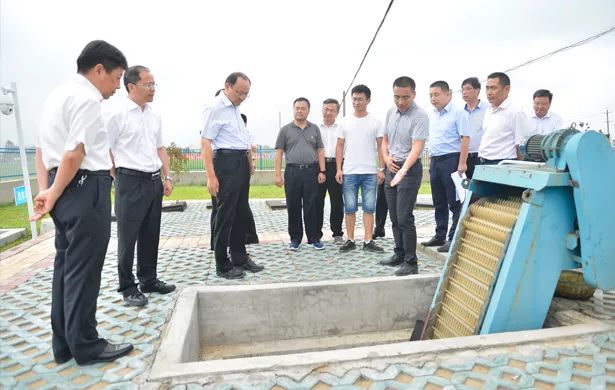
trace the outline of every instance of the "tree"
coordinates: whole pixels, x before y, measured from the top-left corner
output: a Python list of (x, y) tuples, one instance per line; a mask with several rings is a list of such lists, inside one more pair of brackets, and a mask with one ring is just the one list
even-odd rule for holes
[(186, 171), (186, 158), (183, 153), (181, 148), (174, 143), (172, 143), (166, 148), (170, 161), (170, 169), (173, 173), (175, 178), (175, 182), (179, 182), (180, 178), (179, 174)]

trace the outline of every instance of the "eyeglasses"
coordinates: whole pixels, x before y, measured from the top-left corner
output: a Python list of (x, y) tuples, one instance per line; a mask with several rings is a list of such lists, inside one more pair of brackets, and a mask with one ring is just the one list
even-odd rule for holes
[(158, 85), (154, 82), (148, 82), (150, 83), (139, 84), (135, 84), (135, 85), (146, 88), (147, 89), (151, 90), (155, 90), (157, 86)]
[(411, 96), (405, 95), (402, 96), (394, 95), (394, 101), (398, 101), (400, 100), (407, 101), (411, 99)]
[(241, 93), (236, 91), (235, 89), (231, 88), (231, 89), (236, 96), (241, 99), (245, 99), (249, 97), (250, 95), (250, 93), (248, 92), (241, 92)]

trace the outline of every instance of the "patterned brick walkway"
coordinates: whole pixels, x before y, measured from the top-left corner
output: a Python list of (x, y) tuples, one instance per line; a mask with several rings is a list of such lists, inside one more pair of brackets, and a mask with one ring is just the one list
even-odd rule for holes
[[(53, 255), (53, 237), (46, 234), (28, 247), (23, 246), (2, 254), (0, 262), (0, 388), (102, 388), (127, 389), (158, 386), (146, 383), (147, 375), (177, 296), (177, 292), (167, 295), (149, 294), (149, 304), (142, 308), (125, 307), (117, 289), (116, 239), (112, 239), (104, 266), (97, 315), (99, 334), (113, 342), (132, 342), (136, 349), (129, 355), (111, 363), (80, 367), (73, 360), (61, 365), (54, 363), (50, 348), (51, 333), (49, 316)], [(380, 389), (391, 388), (604, 388), (615, 381), (615, 334), (602, 334), (557, 345), (536, 345), (530, 354), (527, 349), (493, 352), (486, 356), (479, 351), (469, 351), (463, 356), (429, 356), (417, 361), (373, 362), (359, 368), (332, 367), (311, 373), (303, 378), (281, 376), (265, 377), (259, 382), (246, 383), (239, 380), (227, 383), (199, 384), (173, 387), (178, 389), (209, 388), (231, 389), (256, 388), (296, 389), (333, 387), (341, 389), (362, 388)], [(158, 269), (160, 278), (181, 288), (194, 285), (251, 284), (340, 279), (391, 275), (394, 269), (378, 265), (381, 256), (360, 251), (341, 255), (326, 234), (325, 250), (317, 251), (304, 245), (297, 254), (287, 251), (286, 210), (270, 211), (263, 201), (252, 201), (252, 206), (261, 242), (248, 248), (255, 261), (266, 266), (266, 270), (237, 281), (229, 281), (216, 277), (213, 257), (209, 247), (209, 211), (204, 202), (191, 202), (184, 213), (163, 213)], [(419, 239), (429, 238), (433, 232), (433, 210), (416, 210)], [(420, 256), (420, 273), (438, 273), (443, 261)], [(389, 225), (386, 238), (379, 241), (389, 255), (393, 251)], [(360, 212), (357, 219), (357, 238), (363, 238)]]

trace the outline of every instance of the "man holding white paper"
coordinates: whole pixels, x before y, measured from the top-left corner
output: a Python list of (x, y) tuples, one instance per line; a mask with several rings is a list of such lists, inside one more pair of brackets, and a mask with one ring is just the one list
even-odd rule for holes
[[(422, 244), (426, 246), (438, 246), (438, 252), (448, 252), (453, 237), (456, 229), (462, 206), (458, 199), (454, 183), (450, 175), (455, 172), (461, 177), (467, 169), (467, 159), (470, 140), (469, 121), (463, 110), (456, 107), (451, 101), (451, 92), (448, 84), (444, 81), (436, 81), (430, 85), (430, 97), (434, 110), (430, 118), (429, 142), (430, 162), (430, 183), (435, 214), (436, 226), (435, 236)], [(449, 209), (453, 215), (451, 227), (448, 231)]]

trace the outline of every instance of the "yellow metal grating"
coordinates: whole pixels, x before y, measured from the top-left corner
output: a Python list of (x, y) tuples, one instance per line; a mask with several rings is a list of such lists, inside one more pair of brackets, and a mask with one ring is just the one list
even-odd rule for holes
[(521, 206), (521, 199), (514, 198), (500, 199), (487, 199), (483, 198), (470, 206), (457, 242), (452, 245), (456, 250), (452, 253), (442, 286), (443, 290), (434, 320), (432, 338), (443, 338), (473, 335), (477, 333), (480, 319), (489, 299), (488, 295), (495, 282), (499, 262), (504, 256), (506, 242), (515, 223)]

